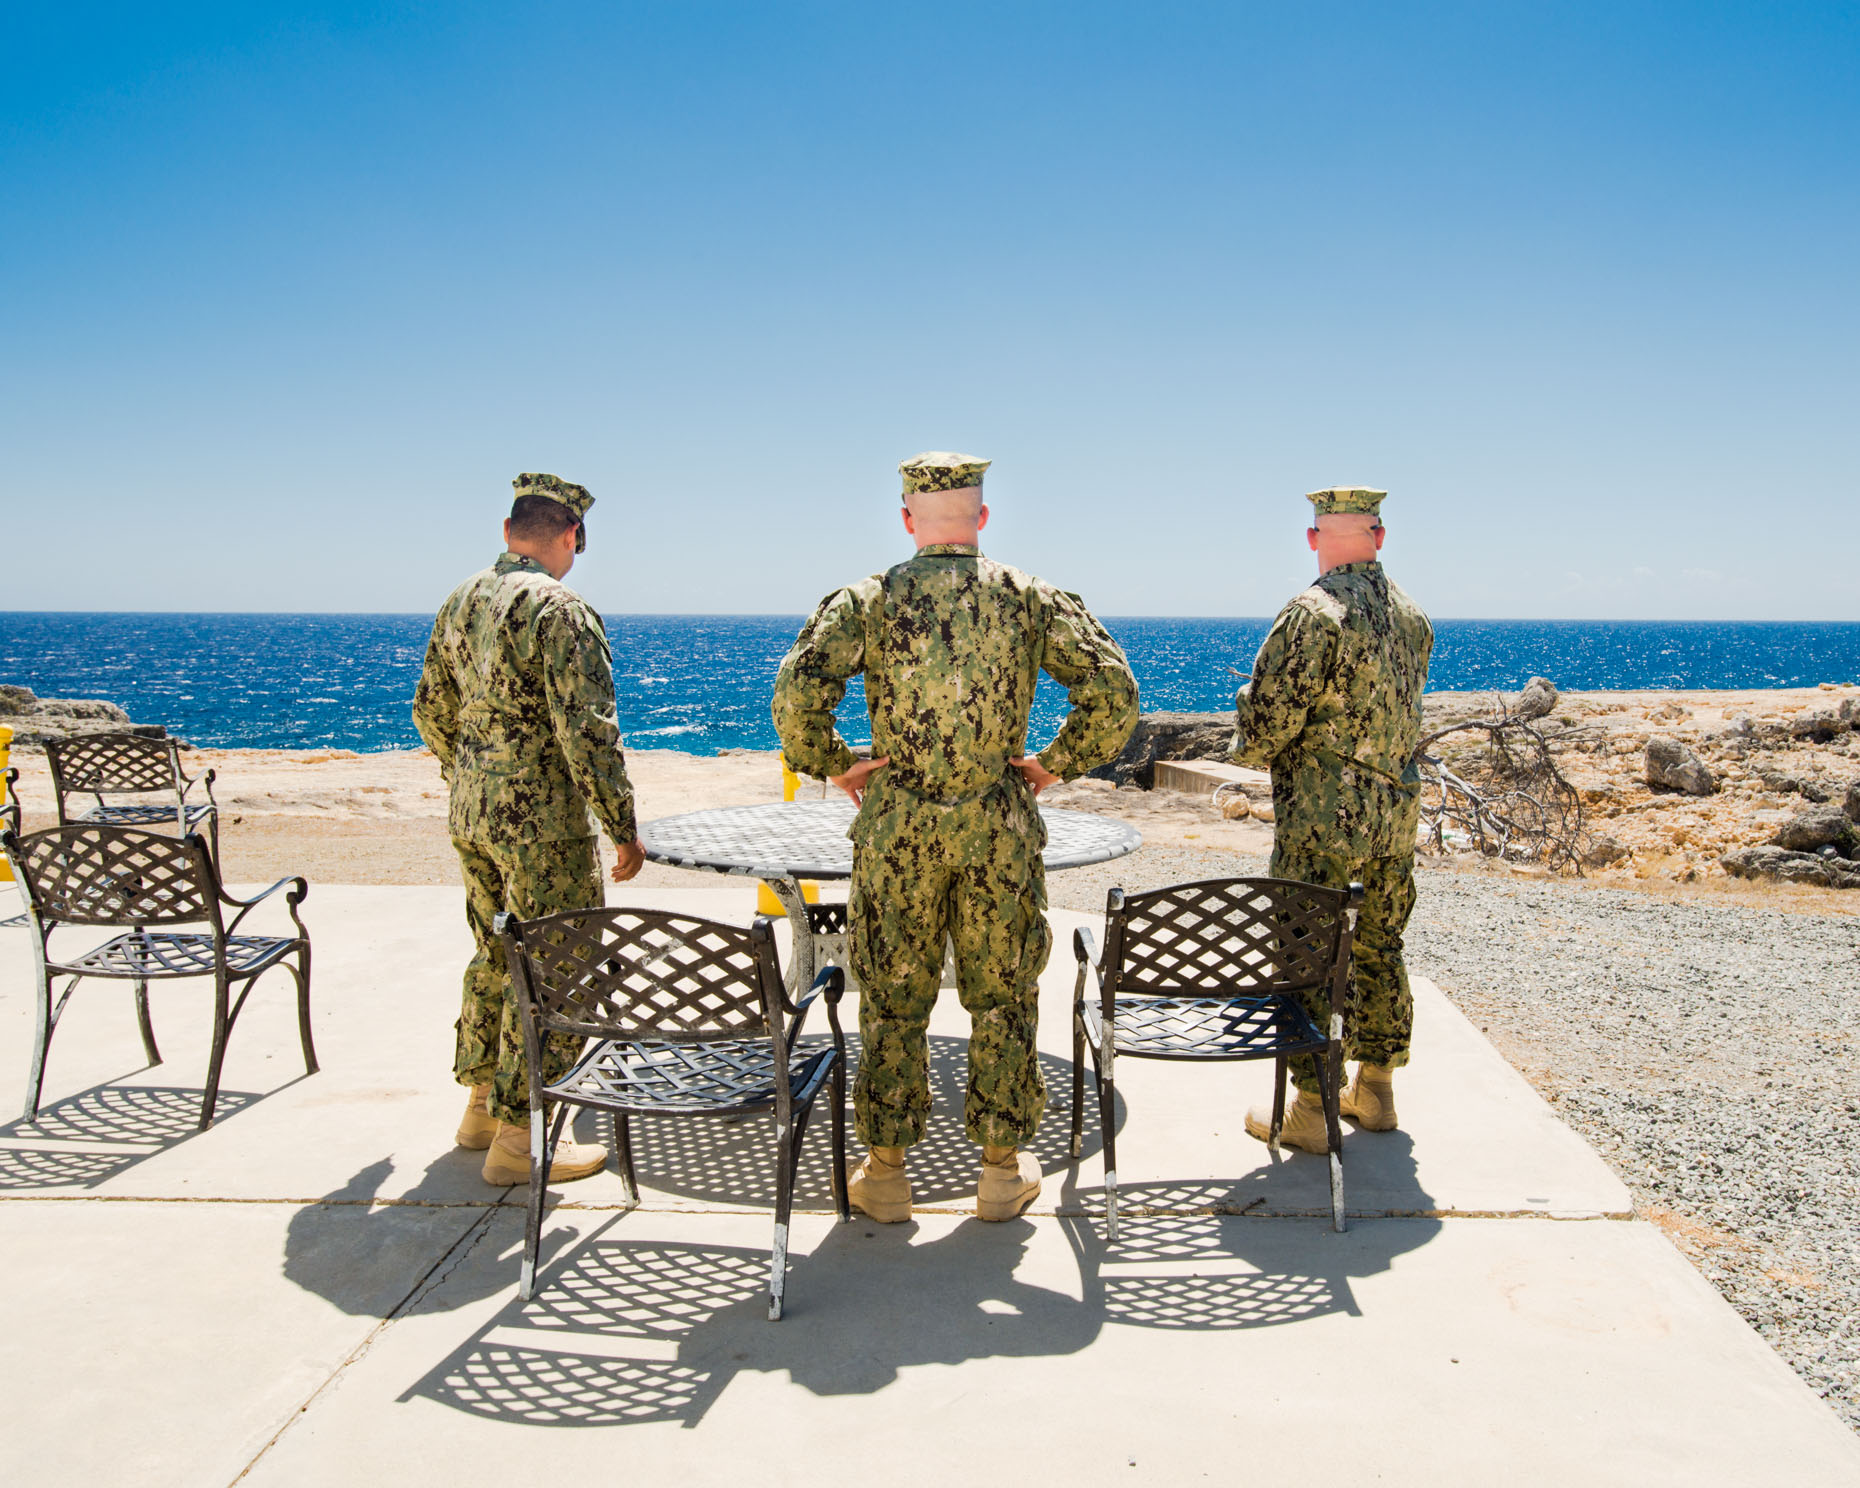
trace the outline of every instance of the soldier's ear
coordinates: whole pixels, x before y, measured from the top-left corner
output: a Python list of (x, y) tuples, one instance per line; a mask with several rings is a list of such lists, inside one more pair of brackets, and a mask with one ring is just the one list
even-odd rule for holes
[(977, 518), (976, 525), (978, 531), (986, 527), (989, 516), (989, 509), (986, 502), (979, 507)]
[(902, 506), (901, 511), (904, 528), (910, 534), (914, 536), (915, 532), (914, 518), (908, 506)]
[(1312, 552), (1316, 552), (1318, 548), (1319, 533), (1317, 527), (1313, 526), (1307, 529), (1307, 538), (1308, 546)]
[(1387, 530), (1378, 522), (1373, 529), (1373, 533), (1375, 542), (1375, 546), (1378, 551), (1382, 549)]

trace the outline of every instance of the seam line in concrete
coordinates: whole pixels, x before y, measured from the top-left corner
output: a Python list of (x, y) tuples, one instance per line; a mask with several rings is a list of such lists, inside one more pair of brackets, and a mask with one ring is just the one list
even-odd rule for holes
[(305, 1416), (315, 1403), (350, 1367), (364, 1358), (376, 1340), (424, 1294), (430, 1281), (445, 1268), (445, 1275), (453, 1268), (446, 1264), (456, 1256), (468, 1255), (488, 1228), (499, 1207), (489, 1204), (484, 1211), (414, 1282), (407, 1293), (277, 1428), (228, 1486), (234, 1488), (245, 1479), (290, 1428)]

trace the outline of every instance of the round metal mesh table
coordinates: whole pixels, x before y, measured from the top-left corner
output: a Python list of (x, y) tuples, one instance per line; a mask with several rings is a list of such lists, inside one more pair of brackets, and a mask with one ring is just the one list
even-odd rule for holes
[[(824, 954), (844, 964), (844, 935), (823, 935), (814, 930), (798, 879), (849, 879), (854, 847), (845, 835), (857, 810), (848, 798), (830, 800), (774, 803), (718, 808), (663, 818), (640, 825), (639, 837), (648, 859), (666, 865), (763, 879), (784, 907), (794, 932), (788, 980), (796, 991), (812, 983), (817, 959)], [(1142, 836), (1127, 823), (1083, 812), (1040, 808), (1049, 838), (1042, 858), (1049, 872), (1115, 859), (1137, 850)]]
[[(857, 810), (849, 799), (806, 802), (786, 802), (719, 808), (663, 818), (642, 825), (638, 833), (648, 859), (672, 866), (773, 879), (790, 878), (836, 879), (851, 876), (852, 844), (845, 835)], [(1043, 859), (1049, 872), (1115, 859), (1133, 852), (1141, 843), (1141, 835), (1127, 823), (1089, 813), (1040, 808), (1049, 835)]]

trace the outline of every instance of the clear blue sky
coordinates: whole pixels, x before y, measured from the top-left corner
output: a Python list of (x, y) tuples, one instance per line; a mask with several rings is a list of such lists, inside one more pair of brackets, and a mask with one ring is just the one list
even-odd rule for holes
[(959, 448), (993, 456), (991, 552), (1077, 590), (1106, 614), (1265, 615), (1310, 577), (1301, 492), (1336, 481), (1389, 487), (1390, 569), (1437, 615), (1860, 619), (1860, 8), (1850, 4), (1476, 4), (610, 3), (11, 5), (0, 20), (0, 470), (7, 572), (0, 609), (427, 610), (492, 555), (515, 473), (551, 469), (595, 491), (590, 550), (571, 579), (605, 611), (805, 611), (826, 589), (901, 558), (894, 464), (921, 448)]

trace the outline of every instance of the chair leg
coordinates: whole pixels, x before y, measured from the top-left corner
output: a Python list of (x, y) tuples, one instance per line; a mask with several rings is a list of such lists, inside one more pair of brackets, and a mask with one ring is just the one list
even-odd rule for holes
[[(35, 1041), (29, 1071), (28, 1086), (22, 1119), (30, 1121), (36, 1118), (39, 1106), (47, 1054), (57, 1015), (53, 1007), (52, 977), (48, 974), (41, 974), (41, 995), (38, 1000)], [(64, 995), (68, 998), (78, 979), (74, 977)]]
[[(530, 1114), (530, 1140), (531, 1156), (524, 1247), (520, 1271), (520, 1298), (526, 1302), (533, 1297), (540, 1245), (540, 1232), (545, 1194), (549, 1144), (544, 1133), (548, 1115), (542, 1107), (532, 1107)], [(557, 1114), (566, 1116), (566, 1106)]]
[(792, 1122), (777, 1127), (777, 1199), (769, 1281), (769, 1321), (780, 1321), (783, 1312), (789, 1229), (792, 1201), (796, 1130)]
[(1082, 1142), (1084, 1083), (1085, 1035), (1082, 1018), (1075, 1006), (1073, 1017), (1072, 1078), (1071, 1110), (1070, 1155), (1075, 1160), (1081, 1156)]
[(1101, 1125), (1108, 1242), (1115, 1243), (1118, 1237), (1117, 1184), (1114, 1123), (1115, 1101), (1114, 1072), (1114, 1034), (1111, 1025), (1106, 1024), (1102, 1053), (1096, 1062), (1099, 1067), (1097, 1083)]
[(300, 1038), (306, 1074), (316, 1074), (320, 1068), (313, 1042), (310, 1015), (311, 947), (306, 939), (301, 945), (300, 966), (296, 978), (298, 985), (298, 1015)]
[(832, 1189), (838, 1218), (841, 1223), (850, 1223), (852, 1219), (847, 1182), (846, 1161), (845, 1079), (844, 1063), (836, 1057), (831, 1077), (832, 1116), (831, 1125), (832, 1155)]
[(154, 1066), (163, 1063), (153, 1032), (148, 999), (148, 985), (146, 979), (137, 979), (134, 984), (134, 991), (139, 1030), (148, 1064)]
[(1283, 1126), (1285, 1107), (1285, 1094), (1288, 1072), (1288, 1058), (1282, 1054), (1275, 1059), (1275, 1081), (1271, 1121), (1268, 1141), (1269, 1151), (1276, 1155), (1280, 1153), (1280, 1137)]
[(223, 970), (215, 978), (215, 1017), (213, 1039), (198, 1125), (198, 1130), (204, 1131), (210, 1127), (214, 1116), (229, 1028), (228, 1002), (229, 988)]
[(1341, 1233), (1346, 1229), (1341, 1158), (1340, 1100), (1342, 1084), (1342, 1064), (1340, 1048), (1334, 1049), (1319, 1061), (1326, 1120), (1330, 1183), (1334, 1231)]
[(616, 1111), (612, 1113), (612, 1141), (623, 1189), (623, 1194), (629, 1203), (637, 1205), (640, 1197), (635, 1172), (630, 1131), (630, 1117), (627, 1113)]

